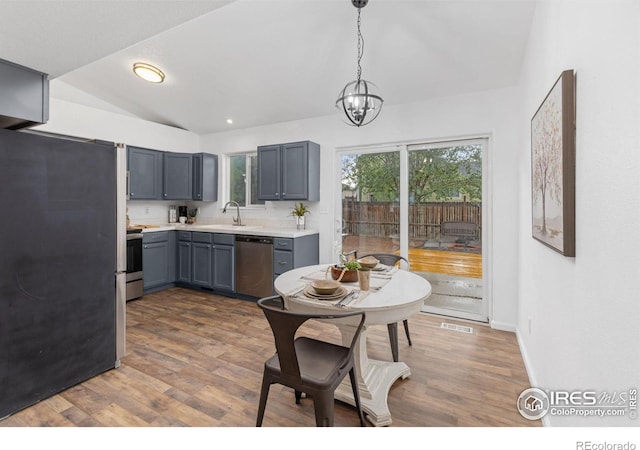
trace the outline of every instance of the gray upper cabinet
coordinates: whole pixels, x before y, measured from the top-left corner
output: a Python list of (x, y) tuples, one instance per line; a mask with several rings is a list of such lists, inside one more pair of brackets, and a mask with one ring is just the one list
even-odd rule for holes
[(184, 153), (163, 152), (163, 194), (162, 199), (167, 200), (183, 200), (192, 198), (192, 155)]
[(133, 147), (128, 147), (129, 194), (129, 198), (133, 200), (157, 200), (162, 199), (163, 189), (163, 152), (155, 150)]
[(171, 152), (128, 146), (129, 200), (184, 200), (217, 201), (218, 181), (218, 155), (203, 153), (194, 154)]
[(258, 198), (261, 200), (280, 200), (281, 174), (280, 164), (281, 152), (281, 145), (271, 145), (258, 147), (257, 155), (258, 165)]
[(8, 61), (0, 59), (0, 107), (0, 128), (11, 129), (15, 130), (47, 122), (49, 117), (49, 84), (48, 75)]
[(263, 200), (297, 200), (319, 201), (320, 157), (320, 145), (310, 141), (298, 142), (258, 147), (258, 199)]
[(193, 154), (193, 200), (204, 201), (217, 201), (218, 187), (218, 159), (217, 155), (205, 153)]

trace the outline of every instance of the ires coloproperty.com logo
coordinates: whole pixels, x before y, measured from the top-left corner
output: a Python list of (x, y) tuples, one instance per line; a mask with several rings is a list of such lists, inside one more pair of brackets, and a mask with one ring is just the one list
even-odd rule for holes
[(537, 388), (528, 388), (521, 393), (517, 401), (517, 409), (523, 417), (530, 420), (538, 420), (548, 414), (558, 416), (594, 416), (598, 417), (613, 416), (627, 416), (632, 419), (637, 419), (637, 399), (638, 389), (632, 388), (624, 391), (614, 392), (544, 390)]

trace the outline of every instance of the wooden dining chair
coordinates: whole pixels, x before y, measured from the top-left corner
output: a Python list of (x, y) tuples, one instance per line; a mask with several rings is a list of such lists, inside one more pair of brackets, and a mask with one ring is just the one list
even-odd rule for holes
[[(400, 255), (385, 253), (374, 253), (372, 254), (364, 255), (357, 258), (360, 259), (369, 256), (374, 257), (380, 261), (380, 263), (389, 266), (394, 266), (399, 263), (404, 263), (406, 270), (410, 270), (410, 265), (408, 260)], [(399, 357), (397, 322), (387, 324), (387, 325), (393, 361), (398, 363)], [(405, 332), (409, 346), (412, 345), (409, 329), (408, 320), (406, 318), (403, 322)]]
[[(354, 354), (354, 347), (363, 327), (365, 319), (365, 312), (355, 312), (323, 314), (307, 314), (291, 312), (284, 309), (284, 301), (281, 295), (261, 298), (257, 303), (264, 313), (273, 333), (277, 352), (265, 362), (256, 426), (262, 425), (268, 395), (271, 384), (277, 383), (294, 389), (296, 404), (299, 404), (303, 393), (311, 397), (314, 403), (316, 426), (333, 426), (334, 417), (334, 392), (348, 373), (351, 382), (355, 403), (361, 426), (365, 426), (355, 371)], [(329, 320), (344, 319), (352, 316), (361, 316), (349, 348), (335, 344), (307, 337), (296, 337), (297, 330), (309, 319)]]

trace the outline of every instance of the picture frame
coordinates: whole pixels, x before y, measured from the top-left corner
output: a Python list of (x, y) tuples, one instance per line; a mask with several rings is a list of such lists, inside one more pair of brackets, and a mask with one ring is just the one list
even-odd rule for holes
[(575, 99), (575, 74), (573, 70), (565, 70), (561, 74), (531, 119), (531, 187), (532, 209), (532, 237), (552, 249), (568, 257), (575, 257)]

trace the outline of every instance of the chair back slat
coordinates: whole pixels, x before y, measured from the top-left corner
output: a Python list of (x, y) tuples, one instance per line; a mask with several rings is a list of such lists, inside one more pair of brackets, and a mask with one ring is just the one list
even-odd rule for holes
[(306, 314), (291, 312), (284, 309), (284, 299), (280, 296), (273, 296), (260, 299), (257, 303), (264, 313), (273, 334), (282, 377), (297, 383), (301, 382), (301, 377), (297, 354), (295, 348), (295, 336), (299, 328), (307, 321), (311, 319), (337, 319), (359, 315), (361, 317), (349, 349), (349, 358), (353, 353), (355, 343), (364, 325), (365, 317), (364, 312), (353, 312), (329, 314)]
[(281, 371), (283, 377), (296, 383), (301, 382), (300, 370), (294, 344), (295, 335), (299, 327), (309, 319), (288, 314), (283, 310), (279, 310), (268, 308), (263, 308), (263, 311), (269, 323), (274, 336), (275, 344)]
[(400, 255), (388, 253), (374, 253), (372, 254), (365, 255), (359, 258), (365, 258), (366, 256), (370, 256), (374, 257), (379, 260), (383, 264), (389, 266), (393, 266), (401, 261), (406, 265), (406, 269), (409, 270), (410, 265), (408, 260)]

